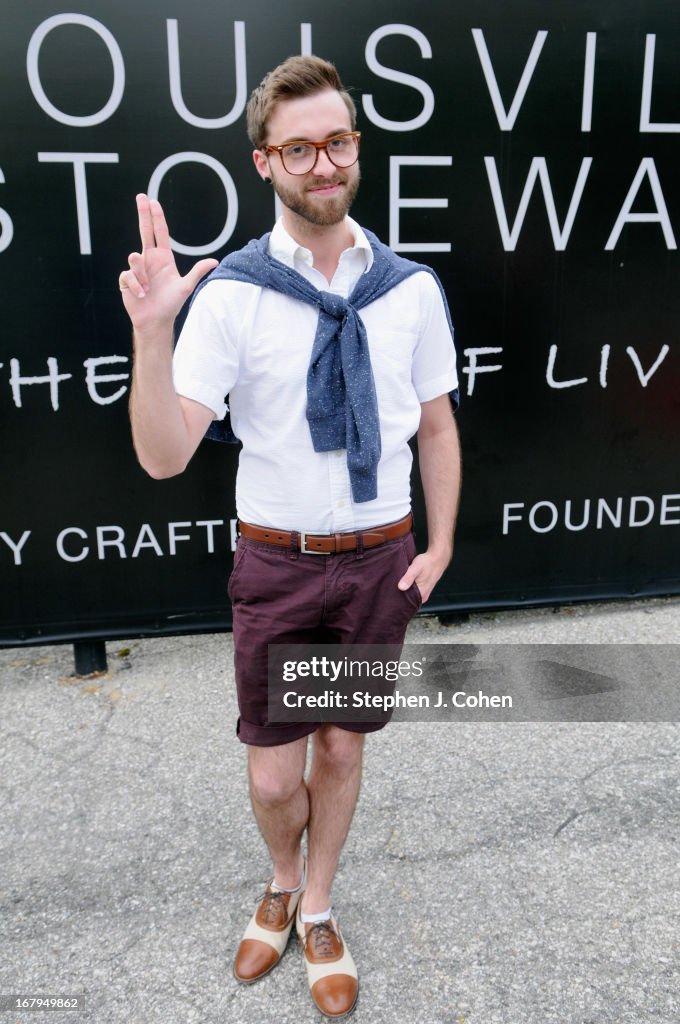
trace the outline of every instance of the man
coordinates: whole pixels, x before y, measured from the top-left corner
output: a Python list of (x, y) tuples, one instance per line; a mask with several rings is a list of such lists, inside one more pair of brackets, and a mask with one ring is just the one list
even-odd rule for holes
[[(161, 205), (141, 195), (137, 200), (143, 252), (132, 254), (119, 282), (134, 329), (134, 365), (131, 410), (134, 443), (141, 465), (156, 479), (182, 472), (213, 421), (224, 418), (228, 394), (232, 429), (242, 443), (236, 489), (240, 536), (229, 586), (232, 602), (240, 738), (247, 746), (252, 808), (273, 861), (273, 876), (243, 936), (233, 967), (237, 981), (252, 984), (279, 962), (294, 922), (302, 945), (313, 1002), (328, 1018), (350, 1013), (359, 992), (356, 969), (331, 907), (331, 886), (358, 797), (365, 733), (380, 728), (380, 723), (274, 725), (267, 718), (267, 646), (276, 642), (402, 643), (409, 621), (449, 564), (459, 488), (459, 450), (451, 399), (457, 384), (450, 324), (438, 282), (429, 272), (395, 256), (347, 216), (360, 179), (354, 105), (333, 65), (314, 57), (294, 57), (271, 72), (249, 98), (248, 127), (257, 174), (275, 188), (283, 213), (270, 235), (225, 260), (195, 296), (173, 357), (173, 323), (184, 302), (216, 260), (202, 260), (182, 279), (176, 270)], [(428, 524), (428, 550), (416, 555), (410, 517), (410, 438), (416, 431)], [(305, 779), (307, 743), (314, 734), (310, 775)], [(307, 831), (307, 858), (300, 845)]]

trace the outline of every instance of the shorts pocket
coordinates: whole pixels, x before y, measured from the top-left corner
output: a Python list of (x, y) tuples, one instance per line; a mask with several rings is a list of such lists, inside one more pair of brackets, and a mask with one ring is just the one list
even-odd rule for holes
[[(417, 551), (413, 534), (411, 533), (405, 537), (401, 545), (401, 552), (403, 564), (402, 576), (407, 571), (416, 555)], [(421, 608), (423, 601), (422, 595), (415, 580), (410, 587), (403, 592), (417, 612)]]
[(234, 599), (234, 588), (240, 574), (247, 555), (247, 545), (239, 538), (234, 556), (232, 570), (229, 577), (227, 588), (228, 596), (232, 602)]

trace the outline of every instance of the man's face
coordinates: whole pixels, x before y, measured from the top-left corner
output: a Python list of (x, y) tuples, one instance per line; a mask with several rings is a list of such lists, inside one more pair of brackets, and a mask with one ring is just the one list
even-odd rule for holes
[[(291, 174), (286, 171), (278, 153), (271, 153), (267, 159), (259, 150), (255, 155), (255, 161), (260, 171), (268, 164), (266, 172), (272, 179), (276, 193), (284, 206), (308, 223), (319, 226), (329, 226), (341, 222), (348, 212), (359, 188), (360, 176), (358, 163), (346, 168), (335, 168), (324, 150), (319, 150), (316, 164), (312, 170), (302, 175)], [(349, 112), (338, 92), (330, 89), (310, 96), (278, 103), (269, 119), (268, 130), (268, 144), (279, 145), (294, 141), (322, 141), (335, 135), (352, 130)]]

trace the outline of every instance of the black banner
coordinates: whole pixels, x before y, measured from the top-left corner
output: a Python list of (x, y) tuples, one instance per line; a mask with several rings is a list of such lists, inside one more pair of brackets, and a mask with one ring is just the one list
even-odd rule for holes
[[(2, 501), (0, 508), (1, 643), (224, 628), (230, 622), (226, 588), (233, 542), (235, 449), (206, 441), (182, 477), (155, 483), (136, 465), (126, 413), (131, 359), (130, 325), (120, 303), (116, 278), (138, 243), (134, 193), (157, 194), (165, 208), (182, 271), (201, 255), (220, 255), (270, 228), (276, 211), (252, 166), (243, 113), (248, 94), (268, 69), (293, 52), (314, 52), (334, 60), (357, 102), (362, 138), (362, 188), (353, 213), (397, 251), (434, 265), (450, 297), (459, 359), (465, 480), (455, 559), (429, 602), (432, 610), (677, 592), (680, 588), (680, 482), (677, 471), (680, 184), (678, 177), (680, 12), (657, 0), (640, 5), (603, 0), (513, 3), (376, 0), (369, 5), (239, 2), (82, 2), (76, 14), (54, 2), (30, 1), (3, 12), (0, 39), (0, 268), (4, 288), (0, 373)], [(416, 480), (416, 508), (421, 545), (427, 534)]]

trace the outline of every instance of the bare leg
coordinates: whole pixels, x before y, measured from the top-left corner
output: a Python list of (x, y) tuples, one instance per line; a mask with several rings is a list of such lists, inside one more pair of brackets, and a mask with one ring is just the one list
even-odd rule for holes
[(291, 743), (270, 747), (248, 746), (248, 761), (251, 802), (258, 825), (269, 850), (274, 866), (274, 876), (278, 884), (286, 888), (294, 888), (299, 884), (302, 870), (301, 838), (309, 818), (309, 800), (304, 778), (307, 741), (305, 737)]
[(327, 723), (314, 733), (312, 766), (307, 785), (309, 802), (307, 887), (303, 896), (303, 911), (308, 914), (321, 913), (329, 907), (331, 900), (331, 888), (342, 848), (349, 829), (360, 790), (364, 736)]

